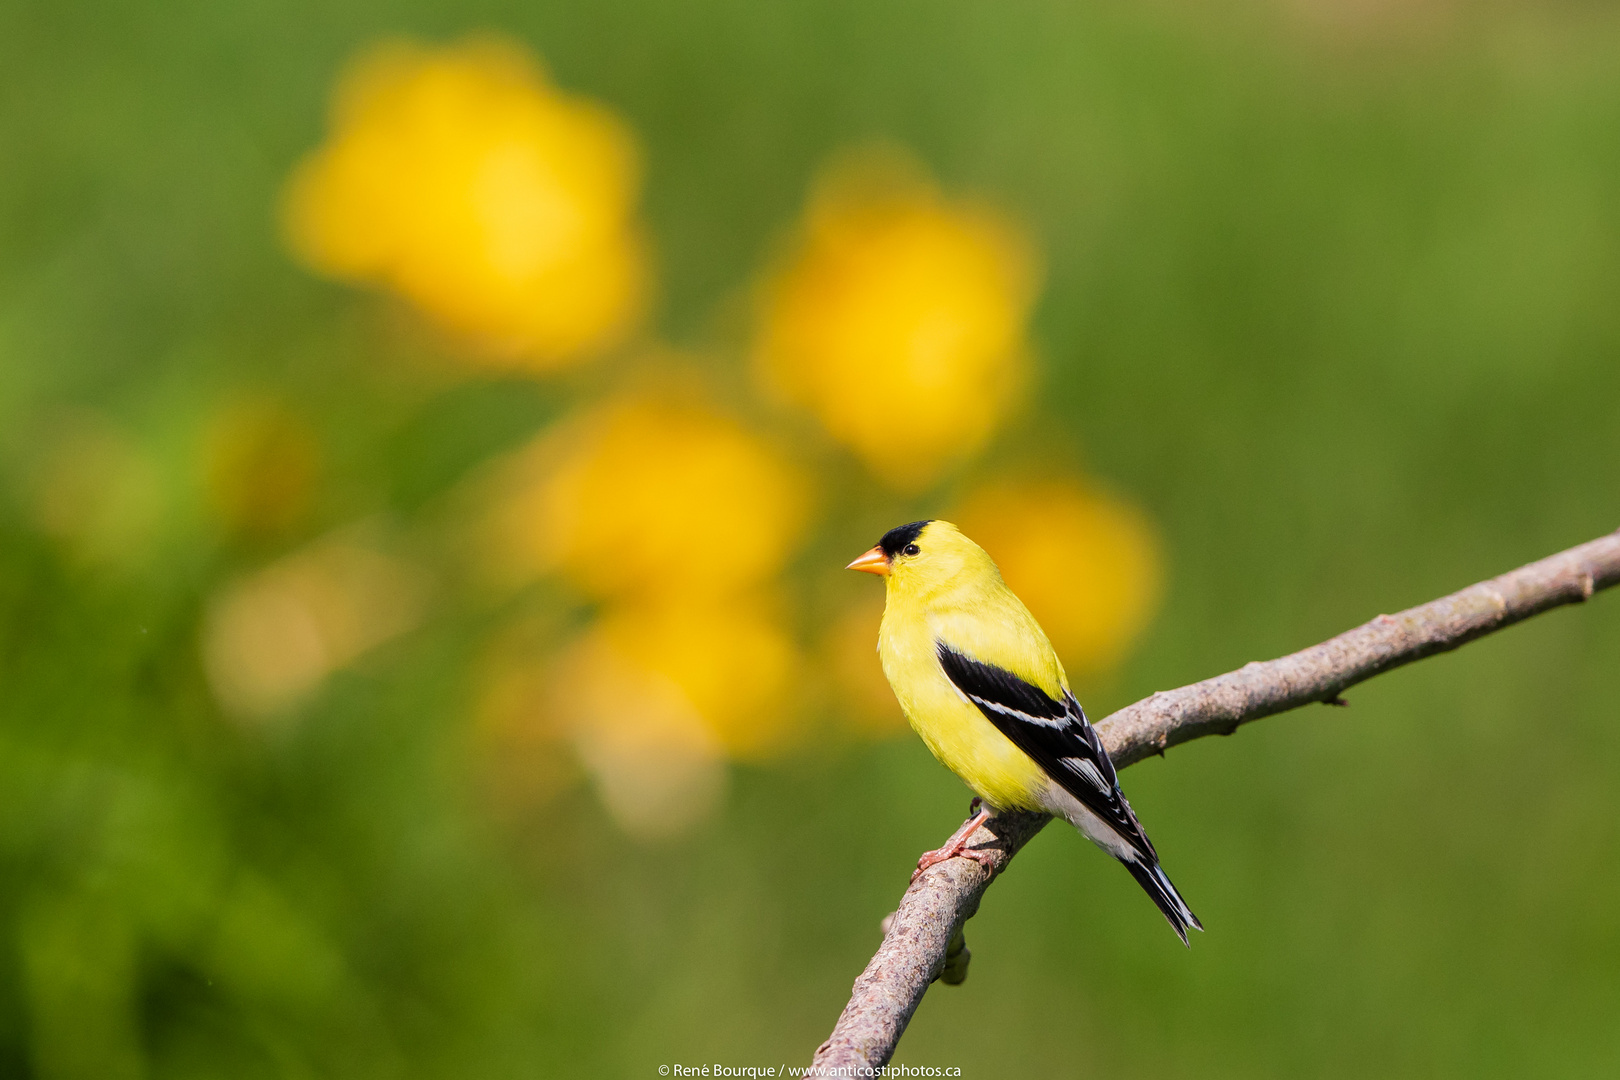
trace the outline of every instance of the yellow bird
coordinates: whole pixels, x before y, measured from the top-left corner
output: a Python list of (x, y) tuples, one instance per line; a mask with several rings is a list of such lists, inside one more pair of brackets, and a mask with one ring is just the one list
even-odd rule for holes
[(1108, 754), (1070, 689), (1062, 666), (1039, 624), (1004, 582), (991, 556), (947, 521), (917, 521), (892, 529), (848, 568), (885, 576), (887, 597), (877, 646), (884, 671), (908, 720), (937, 758), (975, 790), (974, 816), (943, 848), (923, 854), (917, 872), (957, 855), (983, 862), (988, 854), (966, 848), (967, 837), (995, 811), (1017, 809), (1044, 812), (1062, 818), (1126, 866), (1186, 944), (1188, 927), (1203, 929), (1160, 866), (1158, 856), (1122, 792)]

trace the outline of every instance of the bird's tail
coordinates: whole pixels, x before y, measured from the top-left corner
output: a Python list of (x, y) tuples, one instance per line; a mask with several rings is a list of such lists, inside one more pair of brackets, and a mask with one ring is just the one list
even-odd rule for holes
[(1136, 859), (1121, 860), (1137, 881), (1154, 901), (1185, 945), (1189, 945), (1186, 931), (1189, 926), (1202, 931), (1203, 927), (1156, 861), (1149, 864)]

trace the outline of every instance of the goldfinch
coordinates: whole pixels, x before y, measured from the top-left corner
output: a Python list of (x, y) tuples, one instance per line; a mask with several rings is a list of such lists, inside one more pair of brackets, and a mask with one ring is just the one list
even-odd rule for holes
[(1203, 929), (1160, 866), (1156, 852), (1122, 792), (1108, 754), (1069, 688), (1061, 663), (1036, 620), (1005, 583), (990, 556), (949, 522), (931, 519), (895, 527), (847, 567), (886, 577), (886, 604), (877, 644), (883, 668), (906, 717), (936, 757), (976, 792), (974, 817), (941, 848), (921, 856), (917, 873), (957, 855), (983, 861), (987, 855), (965, 847), (969, 835), (995, 811), (1017, 809), (1045, 812), (1064, 819), (1125, 865), (1187, 945), (1187, 927)]

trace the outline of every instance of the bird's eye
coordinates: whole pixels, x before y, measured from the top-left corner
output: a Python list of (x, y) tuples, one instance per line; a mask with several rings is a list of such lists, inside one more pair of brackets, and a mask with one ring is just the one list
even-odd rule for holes
[(915, 543), (907, 544), (902, 553), (909, 556), (914, 556), (920, 553), (920, 548)]

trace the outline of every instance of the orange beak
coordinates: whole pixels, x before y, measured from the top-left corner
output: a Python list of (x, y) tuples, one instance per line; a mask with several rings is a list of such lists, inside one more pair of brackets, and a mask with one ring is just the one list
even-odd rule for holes
[(890, 572), (889, 560), (880, 546), (875, 546), (850, 563), (846, 569), (854, 570), (871, 573), (887, 577)]

